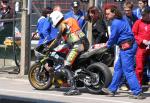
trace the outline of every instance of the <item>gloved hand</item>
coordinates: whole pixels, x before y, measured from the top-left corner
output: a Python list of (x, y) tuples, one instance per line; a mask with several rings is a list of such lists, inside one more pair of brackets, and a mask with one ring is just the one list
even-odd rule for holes
[(143, 40), (143, 44), (147, 46), (149, 45), (149, 41), (145, 40)]
[(46, 46), (45, 46), (42, 52), (45, 54), (47, 52), (52, 50)]

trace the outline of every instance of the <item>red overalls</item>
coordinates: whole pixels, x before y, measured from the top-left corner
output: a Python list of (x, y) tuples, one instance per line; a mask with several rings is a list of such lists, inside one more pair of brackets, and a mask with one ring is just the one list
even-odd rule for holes
[(137, 20), (133, 26), (132, 30), (134, 34), (136, 41), (138, 45), (137, 51), (136, 54), (136, 70), (135, 68), (136, 74), (140, 84), (142, 85), (143, 71), (145, 63), (145, 60), (148, 55), (150, 55), (150, 49), (146, 50), (146, 45), (143, 44), (143, 40), (150, 40), (150, 24), (148, 24), (141, 21), (143, 20)]

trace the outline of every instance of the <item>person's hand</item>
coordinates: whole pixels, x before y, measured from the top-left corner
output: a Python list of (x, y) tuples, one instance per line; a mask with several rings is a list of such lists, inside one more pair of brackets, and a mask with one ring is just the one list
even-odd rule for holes
[(148, 41), (148, 43), (146, 44), (148, 44), (146, 48), (146, 49), (150, 49), (150, 41)]
[(146, 50), (150, 49), (150, 45), (149, 44), (146, 48)]
[(145, 40), (143, 40), (143, 44), (147, 46), (149, 43), (149, 41)]
[(32, 39), (36, 39), (34, 40), (39, 39), (39, 34), (37, 32), (33, 32), (32, 35)]
[(50, 50), (48, 47), (43, 47), (45, 48), (41, 51), (45, 54), (46, 53)]
[(103, 43), (103, 47), (107, 47), (107, 43)]
[(106, 43), (98, 43), (100, 44), (95, 44), (94, 47), (94, 49), (103, 48), (107, 47), (106, 46)]
[(148, 45), (149, 42), (147, 40), (143, 40), (143, 44)]

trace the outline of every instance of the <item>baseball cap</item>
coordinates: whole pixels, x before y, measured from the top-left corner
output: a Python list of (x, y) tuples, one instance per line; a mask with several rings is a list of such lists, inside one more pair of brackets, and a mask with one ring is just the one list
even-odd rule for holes
[(73, 1), (74, 2), (70, 5), (73, 7), (77, 7), (80, 6), (80, 2), (78, 1)]

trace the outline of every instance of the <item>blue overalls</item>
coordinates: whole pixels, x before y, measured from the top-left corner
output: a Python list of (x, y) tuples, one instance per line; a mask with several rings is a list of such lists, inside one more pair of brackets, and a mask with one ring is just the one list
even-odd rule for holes
[[(138, 81), (135, 73), (134, 64), (134, 58), (137, 47), (136, 43), (133, 43), (132, 47), (126, 50), (120, 50), (119, 57), (114, 67), (114, 75), (111, 83), (108, 88), (110, 91), (115, 92), (116, 92), (119, 86), (121, 79), (122, 75), (124, 74), (128, 82), (130, 88), (133, 93), (133, 95), (137, 95), (142, 92), (141, 86), (140, 85)], [(113, 46), (114, 44), (119, 45), (120, 45), (120, 43), (126, 40), (134, 40), (134, 37), (130, 27), (128, 23), (123, 19), (115, 19), (112, 21), (111, 30), (111, 34), (109, 39), (107, 43), (107, 47), (109, 48)]]

